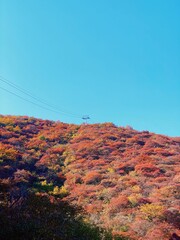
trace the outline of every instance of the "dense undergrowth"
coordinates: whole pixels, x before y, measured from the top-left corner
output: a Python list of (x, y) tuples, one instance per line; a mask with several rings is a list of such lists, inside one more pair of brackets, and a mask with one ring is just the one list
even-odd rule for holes
[(83, 240), (85, 239), (90, 240), (94, 239), (101, 240), (101, 239), (108, 240), (116, 239), (117, 240), (125, 240), (125, 238), (117, 237), (113, 238), (111, 233), (107, 231), (92, 224), (84, 222), (84, 221), (80, 213), (83, 214), (82, 209), (70, 206), (67, 202), (59, 201), (56, 200), (50, 203), (49, 197), (45, 196), (30, 194), (23, 202), (22, 204), (12, 208), (8, 207), (1, 208), (0, 216), (1, 220), (0, 225), (0, 233), (1, 239), (6, 240), (14, 239), (15, 240), (42, 240), (46, 239), (50, 240), (54, 239), (63, 240)]
[(179, 205), (180, 193), (180, 167), (179, 163), (180, 157), (180, 138), (173, 138), (148, 132), (148, 131), (139, 132), (129, 128), (118, 127), (110, 123), (86, 125), (77, 125), (38, 119), (28, 117), (0, 116), (0, 185), (1, 189), (0, 200), (0, 235), (5, 239), (97, 239), (129, 239), (168, 240), (180, 234), (180, 209)]

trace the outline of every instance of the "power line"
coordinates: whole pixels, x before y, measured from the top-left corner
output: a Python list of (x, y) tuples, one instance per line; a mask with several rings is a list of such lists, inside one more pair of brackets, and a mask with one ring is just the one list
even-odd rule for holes
[(19, 98), (25, 101), (35, 105), (44, 109), (57, 113), (58, 113), (60, 112), (56, 111), (53, 110), (40, 105), (29, 100), (24, 98), (25, 97), (19, 96), (19, 95), (8, 90), (2, 87), (0, 87), (0, 89), (1, 89)]
[(0, 81), (4, 82), (9, 85), (21, 92), (27, 95), (28, 96), (29, 96), (35, 100), (54, 109), (59, 112), (70, 115), (74, 117), (76, 117), (81, 118), (81, 117), (72, 113), (58, 109), (57, 106), (55, 106), (46, 102), (45, 100), (38, 97), (33, 94), (29, 91), (28, 91), (17, 85), (13, 83), (1, 76), (0, 77)]
[(16, 94), (6, 89), (1, 87), (1, 89), (2, 89), (22, 99), (31, 103), (40, 107), (54, 112), (63, 114), (71, 116), (77, 118), (81, 118), (81, 119), (83, 118), (75, 114), (65, 111), (59, 109), (54, 105), (50, 104), (43, 99), (40, 98), (34, 95), (29, 91), (28, 91), (17, 85), (8, 80), (2, 76), (0, 74), (0, 81), (5, 83), (19, 91), (25, 94), (35, 100), (53, 109), (50, 109), (48, 108), (35, 103)]

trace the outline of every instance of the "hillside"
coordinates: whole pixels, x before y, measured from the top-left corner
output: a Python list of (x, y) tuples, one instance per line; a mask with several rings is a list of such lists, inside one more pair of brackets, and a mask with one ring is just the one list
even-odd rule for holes
[[(25, 239), (112, 239), (111, 231), (115, 239), (154, 240), (160, 240), (179, 239), (180, 231), (180, 137), (173, 138), (145, 131), (139, 132), (130, 128), (118, 127), (111, 123), (84, 125), (77, 125), (25, 117), (5, 116), (0, 115), (0, 181), (1, 187), (0, 212), (1, 216), (0, 233), (3, 239)], [(35, 233), (33, 237), (29, 235), (33, 228)]]

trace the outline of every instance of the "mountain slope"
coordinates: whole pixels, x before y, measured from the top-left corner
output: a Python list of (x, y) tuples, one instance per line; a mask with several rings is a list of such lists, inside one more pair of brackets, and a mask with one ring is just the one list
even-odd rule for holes
[(0, 116), (0, 170), (1, 184), (3, 188), (1, 206), (5, 205), (5, 199), (8, 199), (6, 203), (10, 206), (17, 206), (23, 204), (24, 199), (28, 198), (30, 192), (40, 196), (48, 197), (52, 201), (65, 201), (72, 206), (77, 206), (83, 209), (84, 221), (112, 231), (116, 235), (130, 239), (170, 239), (173, 234), (179, 234), (180, 210), (179, 204), (180, 192), (180, 167), (179, 163), (180, 157), (180, 138), (173, 138), (148, 132), (148, 131), (139, 132), (129, 128), (118, 127), (110, 123), (86, 125), (75, 125), (32, 118), (28, 117)]

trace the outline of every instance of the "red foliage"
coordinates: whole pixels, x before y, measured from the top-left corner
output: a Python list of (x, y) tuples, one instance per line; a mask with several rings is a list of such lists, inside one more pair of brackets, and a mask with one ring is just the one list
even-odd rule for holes
[(141, 173), (146, 176), (151, 177), (155, 177), (159, 175), (160, 173), (160, 169), (151, 163), (144, 163), (140, 164), (137, 164), (135, 168), (135, 171), (137, 171), (137, 173)]
[(90, 171), (90, 173), (89, 171), (83, 179), (86, 184), (98, 184), (101, 180), (101, 174), (99, 172), (95, 171)]
[(122, 208), (124, 208), (128, 207), (129, 203), (127, 196), (123, 195), (121, 195), (115, 198), (112, 198), (110, 202), (108, 207), (110, 215), (111, 214), (112, 214), (120, 212)]
[[(52, 194), (54, 187), (60, 191), (62, 184), (69, 193), (64, 199), (64, 201), (69, 201), (82, 207), (88, 212), (89, 219), (103, 226), (107, 226), (115, 232), (125, 236), (133, 235), (134, 239), (167, 239), (171, 237), (173, 233), (179, 234), (179, 199), (178, 195), (179, 189), (180, 172), (179, 164), (180, 138), (172, 138), (165, 136), (154, 134), (147, 131), (139, 132), (130, 128), (117, 127), (110, 123), (86, 125), (77, 125), (25, 117), (5, 116), (0, 115), (0, 182), (3, 186), (7, 186), (9, 193), (13, 192), (13, 198), (15, 198), (15, 193), (24, 193), (26, 189), (33, 189), (36, 185), (44, 190), (39, 194)], [(155, 217), (146, 219), (142, 213), (143, 206), (150, 206), (163, 206), (163, 212), (159, 218)], [(50, 192), (43, 192), (46, 188)], [(167, 232), (165, 228), (169, 228)]]

